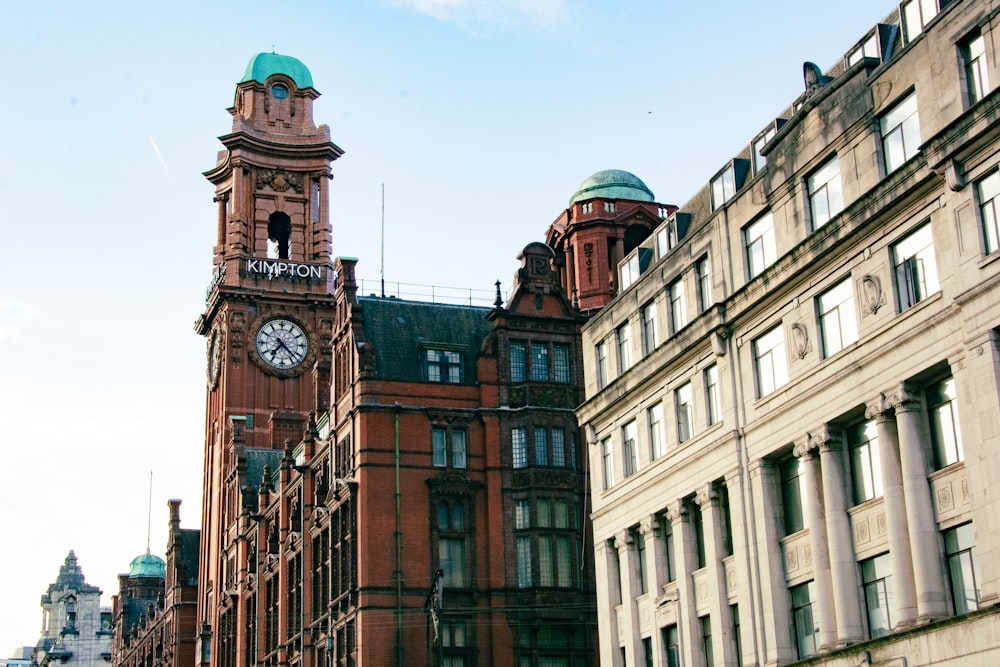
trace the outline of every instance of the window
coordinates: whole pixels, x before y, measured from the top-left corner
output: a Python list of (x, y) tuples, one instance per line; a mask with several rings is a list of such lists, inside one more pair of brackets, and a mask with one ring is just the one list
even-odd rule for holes
[(757, 380), (757, 389), (758, 399), (766, 396), (787, 383), (787, 365), (782, 328), (780, 324), (753, 341), (752, 350)]
[(601, 443), (602, 476), (603, 482), (603, 488), (606, 490), (611, 488), (614, 484), (614, 473), (612, 451), (610, 438), (605, 438)]
[(939, 291), (939, 285), (935, 259), (931, 226), (928, 222), (910, 234), (892, 247), (892, 258), (896, 283), (896, 291), (900, 313)]
[(631, 328), (629, 322), (625, 322), (616, 329), (616, 337), (618, 349), (619, 372), (623, 372), (630, 368), (632, 363)]
[(526, 428), (522, 427), (516, 427), (511, 429), (512, 464), (513, 468), (523, 468), (527, 466), (528, 457), (527, 450)]
[(464, 506), (461, 502), (450, 503), (442, 500), (438, 505), (438, 529), (444, 531), (465, 531), (464, 512)]
[(991, 174), (976, 184), (976, 191), (979, 203), (983, 228), (985, 250), (988, 255), (1000, 248), (1000, 223), (998, 219), (998, 196), (1000, 192), (1000, 170), (994, 170)]
[(675, 334), (685, 327), (687, 323), (686, 316), (686, 310), (684, 284), (682, 279), (677, 279), (668, 287), (668, 291), (670, 306), (670, 319), (671, 333)]
[(439, 541), (439, 567), (444, 570), (443, 582), (446, 587), (464, 587), (466, 583), (465, 544), (464, 538), (441, 537)]
[(943, 532), (954, 613), (961, 614), (978, 609), (981, 596), (979, 584), (980, 579), (977, 553), (975, 551), (975, 531), (972, 523), (967, 523)]
[(857, 320), (853, 297), (853, 288), (850, 278), (846, 278), (819, 296), (817, 300), (817, 307), (819, 314), (823, 358), (830, 357), (858, 340)]
[(692, 500), (688, 503), (688, 508), (695, 540), (696, 568), (702, 568), (706, 566), (705, 535), (702, 508)]
[(794, 631), (799, 660), (804, 659), (815, 654), (819, 636), (819, 629), (818, 620), (813, 616), (812, 607), (815, 600), (815, 582), (810, 582), (793, 587), (790, 590)]
[(717, 490), (721, 512), (722, 526), (722, 539), (721, 550), (724, 557), (733, 555), (733, 542), (732, 517), (728, 487), (723, 480), (718, 485)]
[(960, 47), (964, 64), (966, 84), (969, 104), (974, 104), (983, 98), (989, 91), (989, 87), (984, 38), (982, 34), (976, 34), (965, 41)]
[(679, 643), (679, 633), (676, 625), (670, 625), (661, 629), (661, 636), (666, 654), (666, 663), (667, 667), (681, 667), (681, 657)]
[(551, 446), (552, 466), (564, 467), (567, 465), (565, 441), (565, 432), (561, 429), (551, 429)]
[(699, 618), (699, 623), (701, 632), (702, 648), (706, 665), (715, 665), (713, 648), (712, 643), (712, 633), (710, 616), (707, 615)]
[(663, 542), (663, 549), (666, 580), (671, 582), (676, 580), (675, 563), (673, 526), (671, 520), (662, 513), (656, 517), (660, 530), (660, 535)]
[(935, 469), (940, 469), (965, 459), (957, 411), (956, 386), (953, 378), (948, 378), (926, 389), (926, 398), (931, 427), (931, 437), (934, 454)]
[(638, 471), (637, 456), (637, 445), (636, 441), (637, 429), (635, 420), (633, 420), (622, 427), (623, 476), (627, 477)]
[(426, 364), (427, 380), (434, 382), (461, 383), (461, 356), (459, 352), (446, 350), (426, 349)]
[(843, 197), (838, 157), (834, 156), (807, 178), (807, 185), (813, 230), (818, 229), (843, 209)]
[(608, 368), (607, 345), (605, 341), (600, 341), (595, 347), (597, 364), (596, 365), (597, 379), (598, 387), (603, 388), (607, 383), (609, 379), (608, 372)]
[(695, 267), (697, 286), (699, 312), (705, 312), (713, 303), (710, 265), (708, 257), (704, 257), (696, 262)]
[(638, 253), (635, 253), (620, 265), (619, 273), (620, 289), (624, 290), (636, 281), (640, 276), (640, 263)]
[(895, 602), (891, 572), (890, 554), (886, 553), (860, 562), (869, 635), (873, 639), (886, 635), (890, 632), (893, 625), (892, 614), (892, 606)]
[(655, 301), (651, 301), (641, 308), (642, 340), (643, 356), (647, 355), (656, 348), (659, 343), (658, 336), (657, 310)]
[(535, 465), (541, 466), (545, 466), (549, 465), (548, 434), (547, 429), (543, 427), (534, 427), (534, 443)]
[(863, 58), (880, 58), (877, 32), (871, 34), (859, 45), (847, 55), (847, 66), (850, 67)]
[(656, 235), (656, 242), (657, 256), (661, 258), (677, 245), (678, 239), (676, 219), (671, 219), (664, 225), (659, 230)]
[(704, 370), (703, 374), (705, 385), (707, 421), (708, 425), (712, 425), (721, 421), (721, 399), (719, 387), (718, 372), (717, 366), (714, 364)]
[(548, 346), (543, 343), (531, 343), (531, 375), (532, 381), (548, 382), (549, 378)]
[(570, 502), (564, 499), (538, 499), (537, 504), (538, 527), (552, 529), (551, 533), (540, 534), (538, 540), (539, 585), (550, 587), (571, 587), (573, 583), (573, 567), (572, 563), (573, 541), (570, 531), (573, 527), (570, 518)]
[(519, 383), (526, 381), (526, 347), (524, 342), (510, 342), (510, 379), (512, 383)]
[(644, 659), (644, 663), (646, 667), (653, 667), (654, 663), (653, 655), (652, 640), (648, 636), (642, 639)]
[(711, 182), (712, 194), (712, 206), (713, 210), (717, 209), (727, 202), (735, 195), (736, 189), (734, 168), (731, 164)]
[(569, 346), (560, 344), (553, 344), (554, 380), (557, 383), (569, 383), (571, 378), (570, 369), (570, 350)]
[(518, 586), (521, 588), (528, 588), (533, 585), (532, 574), (532, 560), (531, 539), (529, 535), (517, 535), (516, 540)]
[(846, 433), (847, 437), (851, 468), (854, 505), (882, 496), (883, 491), (876, 425), (874, 421), (867, 421), (848, 428)]
[[(907, 42), (911, 41), (923, 31), (925, 27), (939, 12), (939, 5), (938, 0), (908, 0), (902, 4), (902, 12)], [(942, 9), (950, 4), (953, 0), (940, 0), (940, 8)]]
[(455, 468), (467, 468), (466, 434), (463, 430), (451, 430), (443, 428), (432, 428), (432, 465), (440, 467), (448, 466), (449, 440), (451, 448), (451, 466)]
[(897, 104), (880, 119), (880, 124), (883, 152), (887, 174), (891, 173), (916, 154), (921, 142), (917, 104), (915, 93), (911, 93), (906, 98)]
[(753, 162), (754, 174), (758, 174), (767, 165), (767, 159), (762, 153), (763, 148), (766, 144), (771, 139), (776, 135), (776, 128), (772, 126), (756, 139), (753, 141)]
[(678, 442), (684, 442), (691, 438), (694, 434), (693, 395), (692, 385), (688, 382), (676, 389), (674, 393), (677, 425)]
[(441, 638), (441, 667), (467, 667), (467, 648), (466, 626), (464, 622), (453, 620), (442, 619), (440, 632)]
[(744, 229), (744, 240), (746, 249), (749, 278), (755, 277), (776, 261), (776, 251), (773, 218), (772, 214), (768, 212)]
[(647, 409), (647, 417), (649, 426), (650, 444), (650, 456), (651, 460), (658, 459), (666, 453), (665, 431), (663, 419), (663, 404), (659, 403)]
[(636, 555), (636, 571), (639, 587), (639, 593), (643, 594), (647, 593), (647, 570), (645, 561), (646, 555), (646, 549), (644, 536), (638, 528), (633, 528), (630, 532), (635, 547)]
[(804, 520), (802, 487), (804, 479), (801, 459), (794, 456), (783, 461), (779, 465), (779, 471), (784, 533), (786, 536), (802, 530), (805, 526)]

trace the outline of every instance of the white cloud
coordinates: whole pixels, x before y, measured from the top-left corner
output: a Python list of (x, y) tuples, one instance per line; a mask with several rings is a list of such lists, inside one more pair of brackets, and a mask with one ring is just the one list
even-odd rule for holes
[(27, 304), (21, 303), (9, 298), (0, 296), (0, 341), (22, 340), (23, 338), (20, 332), (20, 325), (39, 316), (42, 312), (34, 307)]
[(566, 0), (388, 0), (391, 4), (429, 15), (443, 21), (468, 24), (469, 23), (509, 25), (528, 23), (538, 27), (547, 27), (560, 23), (566, 19)]

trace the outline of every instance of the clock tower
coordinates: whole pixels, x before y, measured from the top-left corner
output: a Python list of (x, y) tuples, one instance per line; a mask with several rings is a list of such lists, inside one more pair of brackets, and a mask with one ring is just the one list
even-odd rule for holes
[(255, 578), (255, 546), (245, 539), (259, 485), (269, 482), (261, 476), (276, 469), (267, 465), (281, 459), (286, 441), (298, 442), (309, 424), (309, 411), (328, 407), (330, 384), (330, 343), (334, 318), (333, 277), (329, 215), (330, 164), (344, 152), (330, 140), (329, 127), (313, 123), (313, 103), (318, 96), (308, 69), (297, 58), (264, 52), (252, 57), (234, 95), (232, 131), (220, 138), (223, 145), (214, 168), (204, 174), (214, 186), (217, 209), (217, 237), (213, 252), (213, 272), (204, 312), (197, 320), (196, 331), (207, 339), (207, 398), (199, 591), (199, 664), (241, 663), (248, 650), (240, 632), (230, 633), (237, 645), (224, 644), (225, 626), (245, 627), (240, 592)]

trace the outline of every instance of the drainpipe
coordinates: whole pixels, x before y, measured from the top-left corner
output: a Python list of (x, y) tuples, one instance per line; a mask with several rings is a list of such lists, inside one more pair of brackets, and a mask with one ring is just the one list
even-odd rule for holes
[(403, 667), (402, 606), (402, 578), (401, 561), (402, 547), (401, 512), (400, 461), (399, 424), (401, 406), (397, 401), (394, 406), (394, 455), (395, 477), (395, 532), (396, 554), (396, 570), (395, 574), (396, 584), (396, 667)]

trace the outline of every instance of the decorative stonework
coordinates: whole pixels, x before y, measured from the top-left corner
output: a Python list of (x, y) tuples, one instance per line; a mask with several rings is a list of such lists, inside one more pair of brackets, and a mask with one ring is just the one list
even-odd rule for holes
[(936, 491), (937, 501), (939, 510), (944, 511), (950, 510), (954, 508), (954, 499), (952, 490), (950, 484), (945, 484)]
[(793, 546), (786, 549), (785, 559), (788, 572), (796, 572), (799, 568), (799, 560), (797, 548)]
[(864, 544), (871, 541), (870, 529), (867, 518), (862, 517), (858, 519), (855, 525), (855, 542), (858, 544)]
[(230, 314), (229, 328), (230, 336), (229, 347), (232, 352), (231, 361), (235, 366), (239, 366), (242, 360), (242, 349), (244, 345), (244, 339), (246, 318), (246, 314), (241, 311), (235, 311)]
[(793, 323), (790, 328), (792, 348), (795, 355), (798, 360), (802, 360), (813, 350), (807, 328), (800, 323)]
[(257, 181), (258, 189), (262, 189), (266, 186), (277, 192), (284, 192), (291, 189), (300, 194), (303, 193), (302, 175), (285, 171), (284, 169), (279, 168), (274, 170), (262, 170), (258, 172)]
[(879, 536), (886, 535), (888, 531), (888, 527), (886, 515), (884, 512), (881, 512), (876, 515), (876, 522), (877, 532)]
[(880, 279), (877, 276), (866, 274), (859, 281), (859, 290), (861, 298), (861, 311), (863, 319), (869, 315), (874, 315), (882, 307), (886, 304), (886, 298), (882, 288)]

